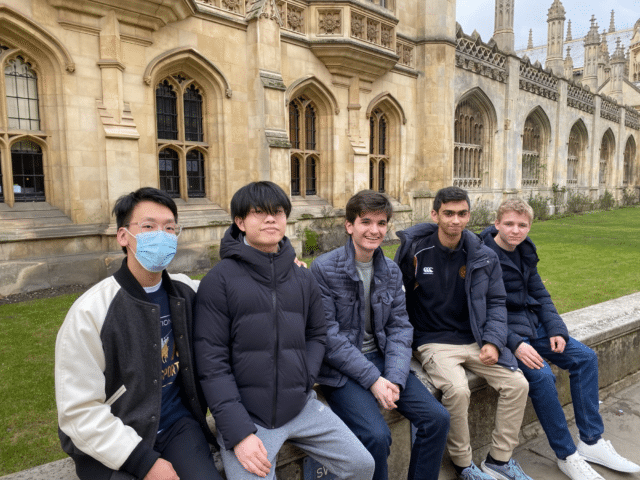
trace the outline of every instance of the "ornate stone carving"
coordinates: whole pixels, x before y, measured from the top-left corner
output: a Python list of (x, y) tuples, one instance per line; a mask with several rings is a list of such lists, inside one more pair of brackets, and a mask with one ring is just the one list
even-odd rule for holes
[(372, 43), (378, 43), (378, 29), (379, 23), (374, 21), (370, 19), (367, 19), (367, 28), (366, 32), (367, 36), (367, 41), (371, 42)]
[(223, 8), (227, 10), (235, 13), (239, 13), (240, 11), (241, 4), (241, 0), (222, 0), (222, 2)]
[(520, 78), (519, 85), (520, 89), (539, 95), (552, 100), (557, 101), (559, 96), (558, 89), (558, 78), (546, 71), (537, 63), (533, 65), (527, 60), (520, 63)]
[(569, 84), (568, 86), (567, 105), (574, 108), (593, 114), (595, 109), (594, 95), (579, 86)]
[(359, 39), (363, 39), (364, 35), (365, 27), (365, 17), (361, 15), (355, 14), (357, 13), (352, 13), (351, 20), (351, 36)]
[(616, 123), (620, 123), (620, 108), (613, 99), (602, 98), (600, 113), (600, 117), (614, 122)]
[(393, 34), (392, 28), (389, 27), (385, 25), (381, 25), (381, 35), (380, 37), (381, 45), (386, 48), (392, 48)]
[(341, 11), (339, 10), (326, 10), (322, 11), (319, 11), (319, 16), (318, 31), (320, 35), (332, 35), (341, 33), (342, 26)]
[(625, 126), (636, 130), (640, 130), (640, 116), (636, 110), (630, 107), (625, 107), (626, 112), (625, 117)]
[(508, 76), (505, 66), (506, 60), (506, 56), (499, 51), (495, 45), (491, 47), (483, 43), (480, 37), (468, 37), (459, 29), (456, 47), (456, 66), (471, 72), (505, 83)]
[(304, 13), (302, 9), (295, 7), (291, 5), (288, 5), (287, 20), (287, 28), (293, 31), (300, 33), (304, 32)]

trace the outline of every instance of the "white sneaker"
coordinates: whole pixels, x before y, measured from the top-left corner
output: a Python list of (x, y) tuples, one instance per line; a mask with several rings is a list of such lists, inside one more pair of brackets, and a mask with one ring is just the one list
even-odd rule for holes
[(604, 480), (604, 478), (597, 473), (580, 455), (577, 451), (575, 453), (569, 456), (564, 460), (558, 459), (558, 467), (563, 473), (573, 480)]
[(607, 441), (601, 438), (595, 445), (588, 445), (580, 440), (577, 446), (577, 450), (581, 457), (590, 462), (599, 464), (620, 472), (631, 473), (640, 472), (640, 466), (623, 457), (616, 452), (610, 441)]

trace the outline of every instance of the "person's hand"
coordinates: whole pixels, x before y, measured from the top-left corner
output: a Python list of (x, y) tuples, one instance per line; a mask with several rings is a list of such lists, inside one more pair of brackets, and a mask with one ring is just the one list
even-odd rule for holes
[(542, 358), (535, 349), (535, 348), (528, 344), (523, 341), (518, 347), (514, 353), (517, 359), (524, 363), (528, 367), (532, 369), (540, 369), (544, 366), (544, 362)]
[(152, 467), (144, 478), (144, 480), (180, 480), (172, 465), (169, 461), (161, 458), (158, 458)]
[(550, 337), (550, 345), (553, 352), (557, 353), (561, 353), (565, 350), (566, 342), (562, 336), (552, 336), (554, 337)]
[(261, 477), (266, 477), (270, 470), (271, 464), (268, 459), (267, 452), (260, 438), (254, 434), (250, 434), (237, 444), (234, 448), (234, 452), (241, 465), (249, 472)]
[(303, 261), (298, 259), (297, 256), (294, 259), (294, 263), (299, 267), (307, 268), (307, 266), (306, 262)]
[(400, 390), (399, 386), (380, 376), (370, 388), (371, 391), (378, 402), (384, 409), (389, 410), (397, 408), (396, 401), (399, 400)]
[(487, 343), (482, 348), (480, 352), (479, 357), (482, 363), (486, 365), (493, 365), (498, 362), (499, 355), (499, 351), (497, 347), (493, 344)]

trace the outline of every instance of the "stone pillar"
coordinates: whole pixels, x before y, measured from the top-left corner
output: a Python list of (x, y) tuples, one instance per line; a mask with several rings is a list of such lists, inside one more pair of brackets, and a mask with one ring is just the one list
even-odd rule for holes
[(247, 131), (250, 158), (248, 164), (250, 172), (257, 171), (257, 178), (248, 178), (240, 176), (229, 180), (229, 191), (235, 191), (250, 180), (271, 180), (289, 193), (290, 187), (289, 141), (286, 129), (285, 87), (281, 72), (281, 58), (280, 29), (283, 23), (274, 0), (261, 0), (253, 4), (253, 11), (248, 14), (249, 22), (247, 30), (248, 86), (248, 115), (249, 119)]
[[(113, 9), (109, 10), (106, 16), (102, 18), (100, 36), (100, 58), (97, 63), (101, 71), (102, 99), (96, 99), (96, 109), (104, 130), (105, 145), (104, 158), (104, 175), (107, 180), (106, 195), (108, 200), (104, 214), (108, 223), (110, 216), (110, 210), (121, 195), (141, 187), (141, 169), (138, 143), (139, 135), (129, 105), (124, 103), (123, 72), (125, 67), (122, 61), (122, 48), (120, 36), (120, 25)], [(77, 175), (78, 189), (76, 201), (82, 202), (84, 195), (83, 186), (93, 181), (92, 174), (86, 173), (87, 176)]]
[(416, 55), (416, 68), (420, 73), (417, 83), (416, 122), (416, 157), (415, 168), (407, 180), (403, 189), (408, 195), (412, 192), (428, 190), (434, 192), (444, 186), (452, 186), (453, 176), (453, 122), (441, 119), (452, 119), (454, 115), (455, 90), (454, 85), (456, 43), (455, 38), (455, 2), (450, 0), (435, 0), (431, 2), (418, 2), (418, 25)]
[[(501, 185), (506, 193), (517, 193), (521, 187), (522, 170), (521, 166), (522, 150), (522, 135), (524, 124), (518, 124), (518, 120), (521, 116), (518, 100), (522, 97), (519, 90), (520, 66), (521, 60), (515, 55), (509, 55), (505, 67), (507, 71), (507, 81), (505, 99), (504, 122), (504, 141), (497, 148), (498, 162), (504, 165), (503, 177)], [(522, 123), (526, 120), (522, 118)]]
[(595, 17), (592, 15), (590, 29), (584, 40), (584, 65), (583, 84), (589, 86), (591, 92), (595, 93), (597, 91), (598, 81), (597, 77), (598, 59), (599, 46), (600, 42), (600, 37), (598, 33), (598, 26), (595, 22)]
[(564, 68), (562, 55), (564, 45), (563, 40), (564, 30), (565, 10), (560, 0), (555, 0), (548, 11), (548, 20), (547, 55), (546, 68), (552, 70), (554, 74), (559, 76), (564, 73)]
[(493, 38), (499, 49), (505, 52), (514, 52), (514, 32), (513, 28), (514, 22), (514, 0), (496, 0), (495, 5), (495, 12), (494, 31)]

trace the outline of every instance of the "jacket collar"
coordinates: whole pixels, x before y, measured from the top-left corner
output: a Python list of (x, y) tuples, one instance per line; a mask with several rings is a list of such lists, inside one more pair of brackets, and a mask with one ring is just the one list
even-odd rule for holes
[[(359, 278), (356, 268), (355, 257), (355, 247), (351, 236), (349, 235), (345, 244), (346, 260), (346, 266), (347, 272), (353, 280), (357, 281)], [(388, 274), (388, 267), (385, 260), (383, 251), (381, 247), (377, 247), (372, 258), (373, 262), (374, 272), (374, 277), (386, 275)]]
[(220, 245), (220, 257), (223, 259), (233, 259), (244, 263), (249, 266), (248, 271), (252, 278), (261, 283), (267, 284), (273, 281), (274, 273), (276, 281), (286, 278), (290, 274), (296, 254), (288, 238), (285, 236), (279, 244), (279, 251), (276, 253), (265, 253), (246, 244), (241, 231), (234, 222), (227, 230), (224, 235)]
[[(148, 302), (149, 298), (144, 289), (128, 268), (127, 257), (125, 257), (120, 268), (113, 276), (120, 286), (130, 295), (138, 300)], [(168, 273), (165, 268), (162, 273), (162, 284), (169, 296), (177, 296), (174, 288)]]

